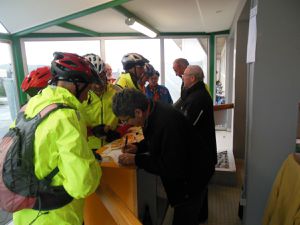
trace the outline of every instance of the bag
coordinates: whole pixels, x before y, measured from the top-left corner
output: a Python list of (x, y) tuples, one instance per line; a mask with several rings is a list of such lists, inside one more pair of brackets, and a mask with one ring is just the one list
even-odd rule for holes
[(17, 116), (15, 127), (10, 129), (2, 139), (0, 143), (0, 208), (8, 212), (15, 212), (27, 208), (41, 210), (49, 210), (59, 208), (71, 202), (73, 198), (64, 190), (63, 186), (50, 186), (52, 179), (59, 171), (57, 166), (48, 176), (41, 180), (36, 177), (35, 172), (33, 158), (34, 160), (34, 140), (36, 128), (50, 113), (62, 108), (71, 108), (62, 104), (51, 104), (43, 109), (43, 110), (34, 117), (30, 119), (26, 119), (24, 112), (27, 105), (23, 106)]

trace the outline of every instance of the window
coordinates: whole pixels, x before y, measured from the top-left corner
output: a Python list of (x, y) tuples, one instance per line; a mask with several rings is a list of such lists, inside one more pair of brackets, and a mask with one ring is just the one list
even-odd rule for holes
[(189, 62), (189, 64), (198, 65), (202, 68), (204, 72), (205, 78), (204, 82), (207, 82), (207, 77), (208, 47), (208, 38), (186, 38), (182, 39), (164, 39), (165, 63), (165, 84), (169, 90), (173, 100), (176, 101), (180, 96), (181, 87), (182, 81), (178, 76), (177, 78), (173, 69), (173, 61), (177, 58), (186, 58)]
[(79, 55), (83, 55), (88, 53), (92, 53), (100, 55), (100, 40), (89, 40), (81, 41), (75, 40), (77, 41), (25, 41), (25, 48), (27, 61), (28, 71), (35, 69), (41, 66), (50, 65), (53, 58), (53, 53), (57, 51), (64, 52), (75, 53)]
[(124, 72), (121, 61), (124, 55), (128, 53), (137, 53), (142, 55), (149, 60), (156, 70), (161, 71), (160, 64), (160, 43), (159, 39), (127, 39), (125, 40), (105, 40), (105, 62), (111, 65), (113, 73), (116, 79), (123, 70)]
[(216, 37), (216, 65), (215, 84), (216, 82), (215, 93), (216, 98), (215, 100), (215, 104), (225, 104), (226, 102), (225, 90), (226, 90), (226, 41), (226, 37)]
[[(20, 107), (19, 105), (17, 89), (15, 77), (13, 67), (12, 61), (11, 48), (10, 43), (5, 43), (0, 42), (0, 97), (6, 99), (9, 107), (10, 115), (12, 120), (14, 120)], [(2, 121), (4, 122), (4, 126), (8, 126), (8, 123), (10, 123), (10, 119)], [(3, 114), (4, 117), (9, 114), (3, 113)]]

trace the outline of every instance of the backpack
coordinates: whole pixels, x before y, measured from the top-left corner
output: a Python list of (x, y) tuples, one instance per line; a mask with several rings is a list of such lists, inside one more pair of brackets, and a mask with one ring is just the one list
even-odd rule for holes
[(52, 104), (47, 106), (34, 117), (27, 120), (24, 113), (26, 105), (22, 107), (17, 116), (15, 127), (9, 129), (9, 130), (0, 142), (0, 208), (8, 212), (15, 212), (24, 209), (49, 210), (59, 208), (71, 202), (73, 198), (68, 194), (62, 186), (50, 186), (52, 179), (59, 171), (58, 166), (44, 178), (40, 180), (36, 177), (35, 172), (33, 158), (34, 160), (34, 139), (37, 126), (51, 113), (62, 108), (71, 108), (62, 104)]

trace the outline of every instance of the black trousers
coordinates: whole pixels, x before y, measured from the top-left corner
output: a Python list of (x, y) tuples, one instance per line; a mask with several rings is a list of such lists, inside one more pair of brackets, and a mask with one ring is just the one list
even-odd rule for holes
[(206, 192), (205, 190), (200, 190), (198, 194), (192, 197), (191, 198), (191, 199), (184, 203), (176, 206), (174, 206), (174, 214), (173, 221), (172, 225), (198, 225), (199, 223), (199, 214), (200, 216), (204, 197)]

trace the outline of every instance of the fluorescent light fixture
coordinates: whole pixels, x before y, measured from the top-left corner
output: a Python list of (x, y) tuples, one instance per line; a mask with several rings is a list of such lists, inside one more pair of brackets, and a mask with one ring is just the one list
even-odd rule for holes
[(157, 35), (157, 33), (147, 27), (134, 19), (135, 18), (127, 18), (125, 21), (125, 22), (129, 27), (146, 35), (152, 38), (155, 38)]

